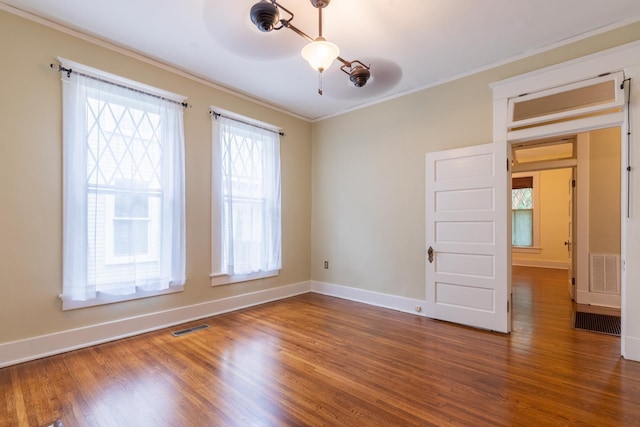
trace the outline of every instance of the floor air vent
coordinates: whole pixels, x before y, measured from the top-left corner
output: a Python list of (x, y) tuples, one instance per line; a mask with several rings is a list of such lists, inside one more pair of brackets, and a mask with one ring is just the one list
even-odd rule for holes
[(209, 328), (210, 326), (206, 324), (196, 326), (192, 327), (186, 329), (173, 332), (172, 333), (173, 336), (177, 337), (181, 336), (200, 330)]
[(613, 335), (620, 336), (621, 332), (621, 318), (617, 316), (599, 314), (582, 312), (575, 312), (574, 321), (574, 328)]

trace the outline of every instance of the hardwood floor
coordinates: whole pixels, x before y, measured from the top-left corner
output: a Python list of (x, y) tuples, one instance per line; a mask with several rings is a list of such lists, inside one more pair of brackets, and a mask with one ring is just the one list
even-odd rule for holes
[[(60, 418), (65, 426), (313, 426), (546, 425), (640, 426), (640, 364), (619, 358), (620, 338), (571, 329), (572, 308), (562, 271), (515, 267), (514, 272), (514, 331), (509, 335), (486, 332), (317, 294), (308, 294), (164, 330), (18, 365), (0, 370), (0, 426), (44, 426)], [(174, 338), (169, 332), (207, 322), (211, 328)]]

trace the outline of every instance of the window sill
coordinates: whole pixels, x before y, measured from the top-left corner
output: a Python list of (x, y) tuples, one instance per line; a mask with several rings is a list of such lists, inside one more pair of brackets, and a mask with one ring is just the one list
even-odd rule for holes
[(512, 252), (515, 253), (521, 253), (540, 254), (541, 252), (541, 248), (537, 247), (522, 247), (512, 246)]
[(274, 277), (279, 275), (279, 270), (274, 270), (272, 271), (255, 273), (236, 275), (229, 275), (225, 273), (210, 274), (211, 286), (220, 286), (234, 283), (243, 282), (261, 279), (270, 277)]
[(120, 295), (111, 295), (103, 293), (99, 293), (99, 295), (89, 300), (80, 301), (74, 300), (65, 300), (61, 294), (60, 297), (62, 300), (62, 310), (64, 311), (95, 306), (146, 298), (156, 296), (180, 292), (184, 291), (184, 285), (178, 285), (174, 286), (170, 286), (168, 289), (157, 291), (138, 291), (134, 294)]

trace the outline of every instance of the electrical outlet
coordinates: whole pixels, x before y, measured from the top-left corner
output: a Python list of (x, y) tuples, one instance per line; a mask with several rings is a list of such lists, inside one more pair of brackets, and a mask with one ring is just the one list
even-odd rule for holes
[(328, 261), (324, 261), (324, 269), (329, 269), (329, 263)]

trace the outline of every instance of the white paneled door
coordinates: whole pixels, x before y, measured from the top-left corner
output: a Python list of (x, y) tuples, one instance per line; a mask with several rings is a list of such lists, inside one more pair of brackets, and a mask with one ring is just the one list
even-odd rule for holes
[(506, 189), (496, 189), (496, 182), (501, 182), (501, 173), (506, 174), (506, 157), (498, 159), (494, 152), (494, 143), (426, 154), (426, 316), (433, 318), (501, 332), (509, 332), (510, 327), (509, 310), (509, 285), (507, 279), (507, 265), (505, 224), (507, 220)]

